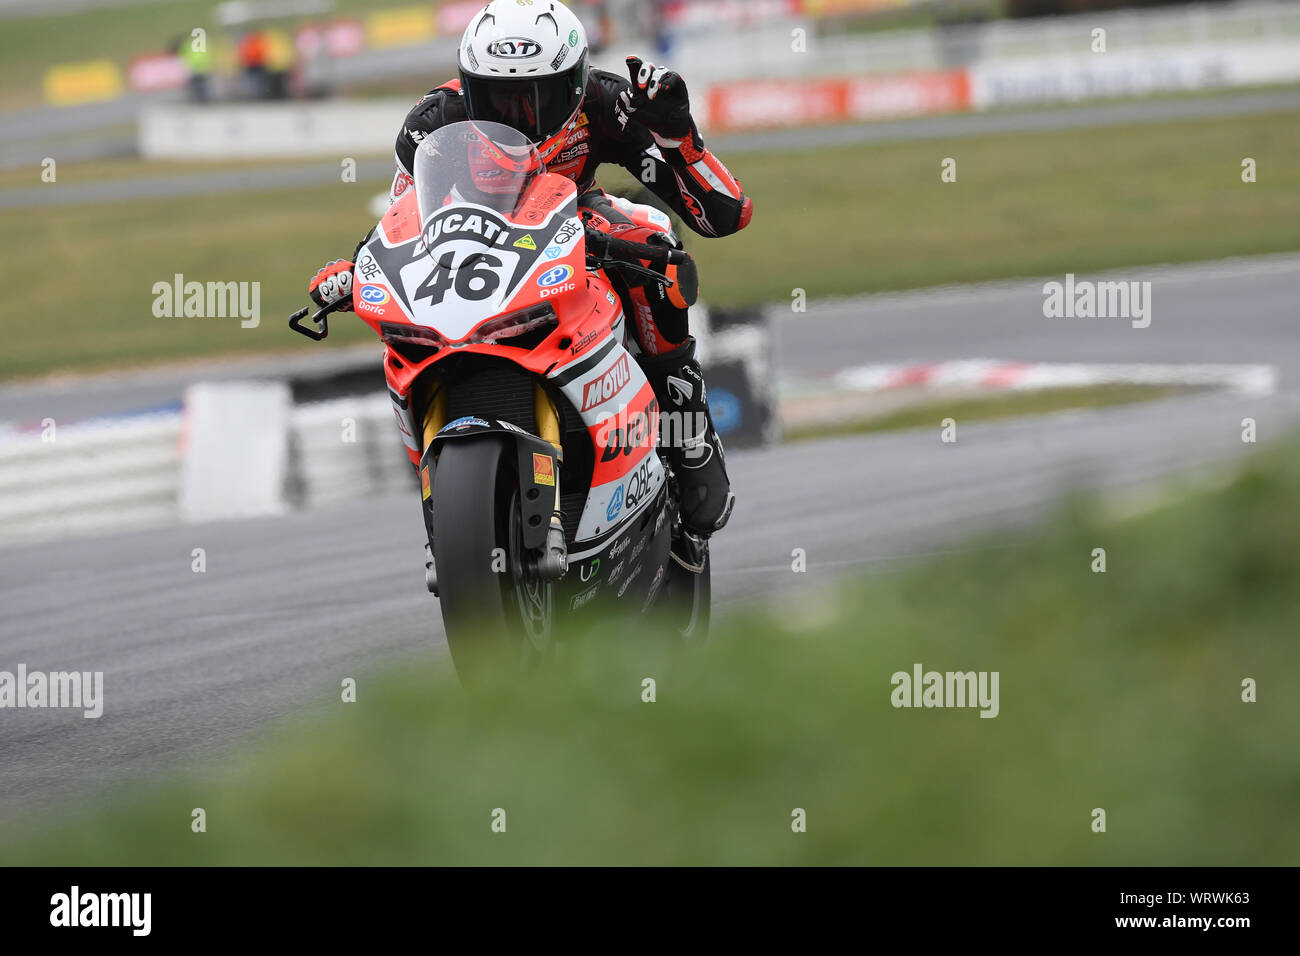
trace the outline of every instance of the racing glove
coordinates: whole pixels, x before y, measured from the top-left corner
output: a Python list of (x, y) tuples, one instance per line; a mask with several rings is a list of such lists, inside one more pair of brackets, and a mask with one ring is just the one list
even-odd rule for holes
[(352, 311), (353, 262), (346, 260), (334, 260), (318, 271), (309, 284), (309, 294), (313, 302), (321, 308), (339, 303), (340, 311)]
[(642, 60), (635, 56), (629, 56), (626, 60), (633, 89), (622, 94), (623, 108), (628, 115), (655, 135), (657, 140), (679, 141), (688, 138), (695, 128), (690, 113), (689, 97), (685, 82), (678, 73)]

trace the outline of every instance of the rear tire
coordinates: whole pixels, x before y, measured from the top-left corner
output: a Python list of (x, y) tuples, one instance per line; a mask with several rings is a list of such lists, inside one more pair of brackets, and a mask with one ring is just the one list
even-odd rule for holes
[(675, 634), (690, 645), (707, 641), (711, 620), (711, 557), (706, 553), (702, 572), (696, 573), (686, 570), (669, 557), (666, 582), (659, 603)]

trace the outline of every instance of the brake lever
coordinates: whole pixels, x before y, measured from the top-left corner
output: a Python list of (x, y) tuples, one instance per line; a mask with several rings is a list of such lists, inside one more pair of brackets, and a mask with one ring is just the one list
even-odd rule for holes
[(328, 324), (326, 318), (326, 312), (322, 310), (312, 317), (312, 322), (317, 327), (313, 329), (305, 326), (302, 321), (310, 313), (310, 308), (303, 308), (289, 317), (289, 326), (292, 330), (316, 341), (324, 340), (328, 335)]
[(327, 316), (340, 310), (343, 304), (349, 300), (341, 299), (336, 302), (322, 308), (313, 315), (311, 321), (316, 328), (308, 328), (302, 321), (310, 311), (310, 307), (306, 307), (293, 314), (289, 319), (289, 328), (315, 341), (324, 340), (328, 335), (328, 327)]

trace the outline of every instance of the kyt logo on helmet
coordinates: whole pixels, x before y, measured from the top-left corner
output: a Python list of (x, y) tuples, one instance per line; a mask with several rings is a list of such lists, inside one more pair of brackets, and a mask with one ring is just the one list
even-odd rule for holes
[(488, 51), (491, 55), (507, 59), (516, 58), (522, 59), (535, 57), (541, 53), (542, 49), (541, 45), (531, 40), (519, 38), (513, 38), (504, 40), (493, 41), (488, 47)]

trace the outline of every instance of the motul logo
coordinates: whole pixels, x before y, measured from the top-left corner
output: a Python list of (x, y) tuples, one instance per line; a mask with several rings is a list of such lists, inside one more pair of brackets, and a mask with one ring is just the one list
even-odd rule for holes
[(584, 412), (612, 398), (620, 392), (630, 379), (628, 358), (625, 354), (619, 360), (616, 365), (600, 378), (588, 384), (585, 389), (582, 410)]

